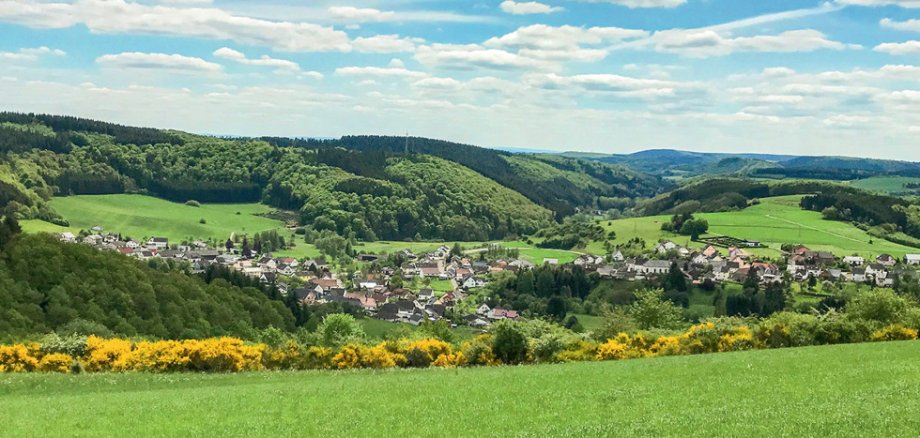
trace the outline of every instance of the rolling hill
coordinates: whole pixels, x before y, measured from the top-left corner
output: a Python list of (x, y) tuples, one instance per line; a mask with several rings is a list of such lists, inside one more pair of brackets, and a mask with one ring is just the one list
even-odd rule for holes
[(300, 222), (366, 240), (440, 239), (489, 240), (532, 233), (557, 217), (568, 215), (580, 208), (593, 208), (601, 197), (650, 197), (668, 186), (659, 179), (618, 166), (576, 159), (541, 155), (522, 155), (428, 139), (409, 139), (394, 137), (346, 137), (334, 140), (220, 138), (146, 128), (136, 128), (71, 117), (11, 113), (0, 113), (0, 201), (22, 219), (40, 219), (63, 226), (68, 225), (48, 201), (54, 196), (136, 193), (148, 194), (181, 204), (190, 199), (206, 203), (263, 203), (271, 207), (297, 211)]

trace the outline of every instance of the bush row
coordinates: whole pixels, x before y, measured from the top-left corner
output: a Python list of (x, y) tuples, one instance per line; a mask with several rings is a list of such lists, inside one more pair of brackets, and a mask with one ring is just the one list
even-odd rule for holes
[(846, 321), (842, 318), (780, 313), (753, 326), (742, 324), (743, 320), (728, 318), (715, 319), (695, 325), (680, 333), (623, 333), (599, 343), (540, 321), (521, 323), (501, 322), (491, 332), (457, 345), (435, 339), (396, 339), (374, 344), (351, 342), (338, 347), (304, 345), (292, 339), (273, 347), (265, 344), (247, 344), (236, 338), (174, 341), (133, 341), (122, 339), (105, 339), (93, 336), (81, 340), (54, 338), (41, 343), (0, 346), (0, 372), (232, 372), (270, 370), (322, 370), (490, 366), (506, 364), (619, 360), (638, 358), (737, 351), (852, 342), (914, 340), (918, 338), (918, 329), (898, 324), (875, 328)]

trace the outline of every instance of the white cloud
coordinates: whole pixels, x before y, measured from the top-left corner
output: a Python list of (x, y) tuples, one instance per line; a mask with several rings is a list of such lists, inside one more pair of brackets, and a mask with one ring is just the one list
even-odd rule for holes
[(417, 38), (404, 38), (397, 35), (377, 35), (370, 37), (358, 37), (353, 40), (353, 48), (359, 52), (372, 53), (383, 53), (410, 52), (414, 51), (417, 44), (425, 41)]
[(509, 0), (501, 2), (500, 6), (501, 10), (507, 13), (515, 15), (540, 14), (548, 14), (562, 11), (565, 8), (557, 7), (534, 1), (520, 2)]
[(880, 21), (880, 24), (884, 27), (903, 31), (920, 32), (920, 19), (912, 19), (904, 21), (895, 21), (888, 18), (885, 18)]
[(130, 52), (104, 55), (96, 59), (97, 63), (104, 67), (134, 69), (166, 70), (175, 72), (194, 73), (217, 73), (222, 71), (222, 67), (218, 64), (209, 62), (199, 58), (173, 54)]
[(920, 41), (913, 40), (911, 41), (907, 41), (900, 43), (886, 43), (880, 44), (873, 49), (874, 51), (887, 53), (893, 55), (911, 55), (920, 54)]
[(0, 21), (13, 22), (39, 28), (64, 28), (83, 23), (92, 33), (111, 34), (137, 34), (177, 36), (217, 40), (231, 40), (244, 44), (268, 46), (276, 50), (298, 52), (347, 51), (352, 48), (347, 34), (332, 28), (309, 23), (265, 20), (235, 15), (214, 7), (176, 7), (135, 3), (118, 0), (79, 0), (73, 3), (41, 3), (25, 0), (0, 0)]
[(422, 78), (429, 75), (426, 73), (407, 69), (401, 60), (393, 59), (387, 67), (363, 66), (364, 67), (354, 66), (337, 68), (335, 72), (340, 75), (355, 76), (385, 77), (408, 78)]
[(679, 54), (683, 56), (701, 58), (727, 55), (740, 52), (771, 52), (776, 53), (799, 52), (808, 52), (821, 49), (840, 50), (861, 48), (857, 45), (846, 44), (828, 39), (822, 32), (810, 29), (786, 31), (776, 35), (761, 35), (736, 37), (728, 36), (711, 29), (674, 29), (656, 32), (650, 39), (656, 50), (662, 52)]
[(837, 0), (838, 3), (845, 5), (873, 7), (886, 6), (898, 6), (906, 8), (920, 8), (920, 0)]
[(632, 9), (639, 8), (672, 8), (680, 6), (688, 2), (685, 0), (579, 0), (583, 2), (594, 3), (605, 3), (614, 4), (627, 7)]
[(389, 21), (396, 18), (396, 13), (392, 11), (382, 11), (378, 9), (370, 8), (359, 8), (348, 6), (332, 6), (328, 10), (332, 18), (339, 21), (362, 22)]
[(546, 62), (538, 59), (530, 58), (514, 53), (499, 49), (488, 48), (474, 44), (463, 45), (453, 44), (431, 44), (433, 45), (419, 47), (415, 54), (415, 59), (426, 65), (468, 70), (479, 68), (496, 69), (500, 70), (530, 68), (544, 68), (548, 67)]
[(58, 49), (51, 49), (45, 46), (34, 48), (23, 48), (13, 52), (0, 52), (0, 60), (13, 61), (34, 61), (43, 56), (54, 56), (61, 57), (66, 55), (65, 51)]
[(256, 59), (250, 59), (243, 53), (227, 47), (223, 47), (213, 52), (213, 56), (226, 59), (247, 65), (275, 68), (280, 70), (295, 71), (299, 71), (300, 67), (297, 63), (287, 60), (273, 58), (266, 55)]

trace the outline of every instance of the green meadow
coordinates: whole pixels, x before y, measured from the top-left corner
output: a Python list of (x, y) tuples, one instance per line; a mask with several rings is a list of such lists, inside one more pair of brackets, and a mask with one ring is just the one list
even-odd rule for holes
[[(706, 219), (710, 225), (709, 236), (723, 235), (744, 239), (759, 241), (767, 247), (749, 251), (759, 255), (773, 257), (780, 256), (782, 244), (803, 244), (814, 250), (830, 251), (839, 256), (858, 254), (869, 257), (885, 253), (900, 257), (920, 250), (873, 237), (850, 223), (824, 220), (820, 213), (803, 210), (799, 207), (800, 195), (760, 199), (762, 203), (740, 211), (698, 214), (697, 216)], [(624, 243), (634, 237), (641, 237), (651, 246), (662, 239), (670, 239), (681, 245), (688, 245), (692, 248), (704, 246), (699, 243), (691, 243), (689, 237), (661, 231), (661, 224), (670, 220), (670, 216), (651, 216), (653, 217), (632, 218), (601, 223), (606, 229), (616, 231), (617, 235), (616, 243)], [(604, 252), (600, 242), (594, 242), (587, 248), (588, 252)]]
[(846, 436), (915, 437), (920, 429), (920, 361), (920, 341), (816, 347), (648, 359), (514, 367), (332, 372), (271, 372), (240, 374), (110, 374), (78, 375), (0, 374), (0, 434), (7, 436), (267, 436), (485, 436), (489, 437), (598, 436)]
[(885, 193), (902, 193), (911, 191), (904, 186), (910, 183), (916, 184), (920, 183), (920, 178), (913, 177), (891, 176), (879, 176), (848, 182), (851, 186), (863, 189)]

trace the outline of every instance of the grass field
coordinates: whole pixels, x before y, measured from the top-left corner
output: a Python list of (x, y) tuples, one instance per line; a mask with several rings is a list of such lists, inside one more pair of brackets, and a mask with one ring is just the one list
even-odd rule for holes
[[(202, 204), (199, 208), (141, 195), (99, 195), (95, 196), (77, 196), (54, 198), (49, 202), (52, 208), (71, 223), (71, 229), (89, 229), (100, 225), (106, 232), (117, 232), (137, 239), (153, 236), (166, 236), (172, 241), (179, 241), (190, 238), (197, 239), (226, 239), (233, 233), (253, 234), (261, 231), (276, 230), (289, 234), (284, 228), (282, 222), (257, 215), (273, 211), (270, 207), (260, 204)], [(39, 228), (30, 223), (26, 228), (29, 232)], [(199, 222), (204, 218), (205, 224)]]
[(235, 375), (167, 374), (85, 375), (0, 375), (0, 418), (3, 435), (10, 436), (197, 436), (748, 436), (854, 436), (915, 437), (920, 427), (920, 362), (920, 342), (910, 342), (819, 347), (593, 363), (476, 369), (258, 373)]
[(901, 193), (911, 191), (904, 186), (909, 183), (920, 183), (920, 178), (911, 177), (889, 176), (880, 176), (870, 178), (852, 181), (849, 183), (851, 186), (863, 189), (885, 193)]
[[(885, 253), (899, 257), (919, 250), (870, 236), (864, 231), (848, 223), (823, 220), (820, 213), (802, 210), (798, 205), (801, 196), (789, 196), (762, 199), (761, 204), (736, 212), (697, 214), (710, 223), (710, 235), (725, 235), (742, 239), (758, 240), (768, 247), (749, 251), (759, 255), (774, 257), (780, 255), (780, 245), (785, 244), (803, 244), (814, 250), (830, 251), (839, 256), (858, 254), (869, 257)], [(606, 229), (616, 231), (618, 243), (623, 243), (634, 237), (644, 238), (651, 246), (661, 239), (670, 239), (683, 246), (689, 243), (689, 237), (660, 231), (661, 224), (670, 219), (667, 215), (611, 221), (601, 221)], [(601, 244), (595, 242), (587, 248), (590, 253), (602, 249)], [(692, 249), (702, 244), (689, 244)]]

